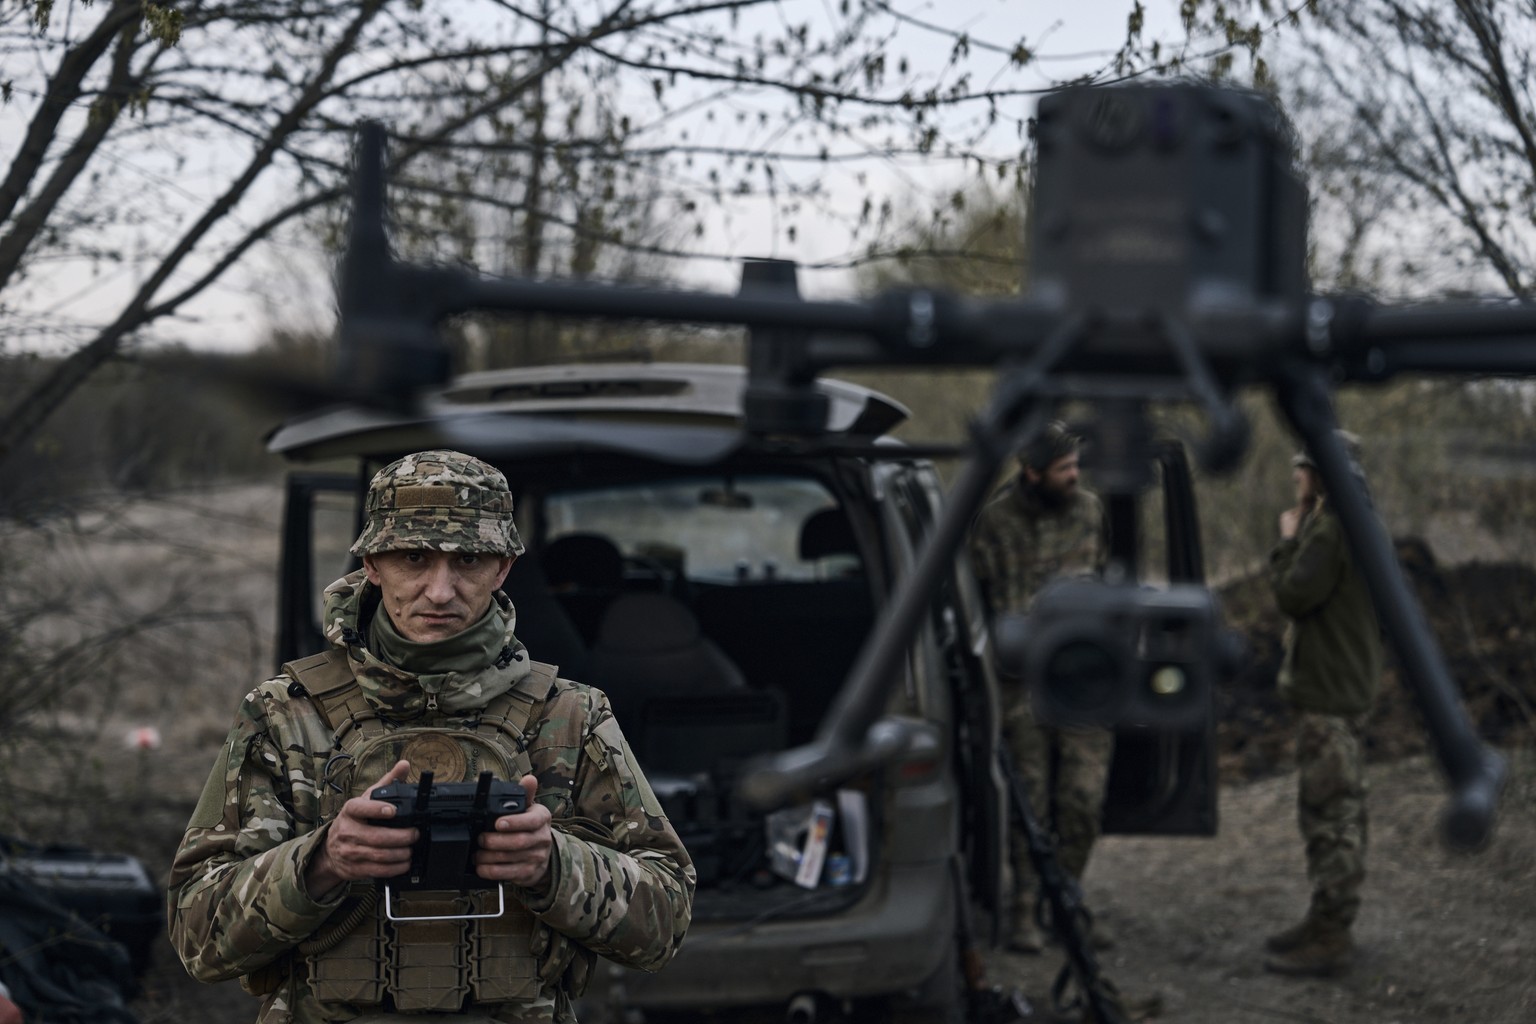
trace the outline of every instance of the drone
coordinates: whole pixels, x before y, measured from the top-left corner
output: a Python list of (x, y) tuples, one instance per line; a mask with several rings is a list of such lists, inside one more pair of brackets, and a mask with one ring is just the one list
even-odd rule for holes
[[(397, 411), (422, 408), (422, 397), (448, 380), (452, 361), (436, 330), (447, 317), (474, 312), (733, 325), (749, 328), (743, 428), (750, 439), (813, 439), (825, 423), (825, 399), (813, 387), (818, 375), (835, 367), (994, 367), (1000, 372), (988, 406), (972, 423), (969, 453), (910, 582), (869, 640), (838, 699), (810, 744), (769, 757), (743, 779), (742, 794), (760, 808), (781, 805), (886, 761), (907, 742), (900, 725), (882, 716), (904, 647), (1004, 462), (1042, 429), (1055, 402), (1090, 401), (1100, 413), (1096, 478), (1109, 495), (1132, 493), (1146, 485), (1149, 406), (1161, 402), (1195, 404), (1205, 415), (1198, 459), (1212, 473), (1234, 467), (1247, 451), (1248, 425), (1234, 397), (1242, 387), (1267, 387), (1317, 465), (1386, 633), (1421, 709), (1451, 795), (1440, 820), (1443, 839), (1454, 849), (1479, 849), (1492, 833), (1506, 762), (1475, 735), (1438, 646), (1339, 436), (1331, 394), (1339, 383), (1382, 381), (1400, 373), (1519, 376), (1536, 372), (1536, 308), (1472, 303), (1385, 306), (1363, 297), (1309, 294), (1305, 271), (1307, 199), (1277, 113), (1260, 95), (1240, 90), (1179, 84), (1067, 88), (1043, 98), (1037, 111), (1032, 283), (1018, 299), (978, 300), (923, 287), (891, 290), (866, 301), (807, 301), (798, 295), (791, 265), (764, 261), (733, 294), (482, 275), (457, 268), (410, 265), (391, 256), (386, 225), (384, 129), (366, 124), (359, 138), (351, 230), (337, 283), (340, 325), (336, 388), (356, 401)], [(1091, 633), (1107, 608), (1135, 619), (1176, 619), (1201, 639), (1188, 668), (1196, 681), (1220, 674), (1216, 610), (1204, 587), (1137, 588), (1125, 580), (1058, 610), (1056, 634)], [(999, 654), (1028, 660), (1030, 636), (1002, 627)]]

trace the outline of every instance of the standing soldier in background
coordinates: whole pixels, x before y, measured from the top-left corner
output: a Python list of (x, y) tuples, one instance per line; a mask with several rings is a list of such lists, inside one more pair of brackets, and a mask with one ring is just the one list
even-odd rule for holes
[[(672, 958), (690, 921), (695, 875), (690, 859), (640, 770), (602, 692), (556, 677), (554, 666), (534, 662), (515, 632), (515, 609), (499, 588), (522, 547), (513, 522), (512, 496), (502, 472), (472, 456), (441, 450), (407, 456), (378, 471), (367, 490), (367, 524), (352, 550), (365, 565), (325, 590), (326, 652), (294, 662), (245, 696), (176, 854), (169, 879), (169, 935), (189, 973), (208, 983), (237, 977), (263, 1000), (257, 1021), (287, 1024), (440, 1020), (461, 1022), (574, 1022), (573, 1007), (598, 957), (654, 971)], [(470, 781), (483, 769), (525, 788), (527, 810), (498, 818), (473, 855), (477, 876), (504, 889), (505, 909), (494, 890), (406, 892), (381, 900), (378, 882), (407, 872), (418, 829), (379, 826), (395, 809), (369, 796), (377, 785), (416, 781), (429, 769), (437, 782)]]
[[(1286, 975), (1331, 976), (1347, 970), (1354, 956), (1350, 929), (1358, 911), (1367, 842), (1366, 791), (1360, 735), (1362, 720), (1377, 692), (1382, 663), (1380, 628), (1365, 585), (1355, 569), (1338, 520), (1328, 501), (1314, 462), (1303, 452), (1292, 459), (1297, 504), (1279, 516), (1280, 539), (1270, 555), (1270, 580), (1279, 608), (1290, 620), (1278, 682), (1279, 693), (1297, 712), (1298, 813), (1313, 896), (1303, 921), (1267, 939), (1266, 969)], [(1341, 431), (1353, 462), (1358, 460), (1358, 439)]]
[[(1023, 614), (1040, 588), (1058, 577), (1096, 575), (1103, 569), (1109, 551), (1103, 507), (1097, 496), (1079, 485), (1079, 438), (1055, 421), (1020, 456), (1020, 471), (1014, 482), (989, 501), (978, 516), (970, 540), (971, 561), (990, 615)], [(1065, 872), (1080, 881), (1098, 832), (1114, 736), (1108, 730), (1048, 727), (1036, 722), (1026, 687), (1017, 679), (1004, 692), (1004, 728), (1007, 745), (1042, 826), (1056, 835), (1058, 861)], [(1039, 884), (1022, 830), (1015, 826), (1010, 842), (1014, 884), (1010, 949), (1037, 954), (1045, 945), (1036, 912)], [(1099, 929), (1095, 937), (1104, 945), (1104, 932)]]

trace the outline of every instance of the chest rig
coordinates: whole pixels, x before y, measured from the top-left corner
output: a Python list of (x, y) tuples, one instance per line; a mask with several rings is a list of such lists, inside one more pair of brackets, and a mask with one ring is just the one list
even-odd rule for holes
[[(373, 883), (354, 882), (332, 925), (298, 946), (314, 997), (322, 1003), (390, 1007), (401, 1013), (454, 1013), (468, 1005), (532, 1001), (540, 996), (539, 961), (548, 937), (521, 903), (492, 889), (463, 892), (412, 892), (395, 894), (388, 917)], [(367, 702), (344, 650), (335, 649), (284, 665), (284, 671), (301, 685), (334, 733), (334, 742), (319, 777), (323, 820), (333, 819), (347, 799), (361, 795), (400, 759), (411, 761), (410, 784), (426, 769), (439, 782), (466, 782), (489, 770), (497, 778), (514, 782), (532, 769), (524, 737), (555, 681), (555, 668), (535, 662), (527, 675), (479, 711), (460, 715), (429, 714), (424, 722), (404, 726), (386, 719)]]

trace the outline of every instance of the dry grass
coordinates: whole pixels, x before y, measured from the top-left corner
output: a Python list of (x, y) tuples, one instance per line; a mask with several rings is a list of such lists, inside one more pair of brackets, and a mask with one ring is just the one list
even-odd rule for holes
[[(0, 540), (0, 565), (8, 566), (6, 598), (29, 658), (29, 669), (3, 680), (9, 711), (0, 718), (0, 767), (13, 783), (0, 798), (0, 830), (37, 841), (83, 843), (133, 853), (159, 871), (166, 863), (242, 693), (270, 672), (280, 491), (270, 484), (172, 495), (126, 505), (105, 503), (31, 526), (11, 525)], [(159, 747), (141, 750), (131, 745), (136, 729), (156, 729)]]

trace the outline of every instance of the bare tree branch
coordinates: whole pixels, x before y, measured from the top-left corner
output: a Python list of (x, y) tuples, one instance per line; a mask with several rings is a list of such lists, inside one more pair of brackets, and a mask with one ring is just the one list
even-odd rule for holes
[(380, 12), (384, 0), (363, 0), (354, 18), (313, 73), (308, 84), (251, 159), (245, 169), (191, 227), (138, 290), (117, 318), (92, 341), (67, 357), (43, 383), (0, 420), (0, 460), (47, 416), (99, 365), (115, 351), (122, 339), (148, 321), (147, 308), (157, 291), (211, 228), (229, 213), (271, 161), (287, 137), (324, 95), (324, 88), (343, 58), (350, 54), (364, 28)]
[(64, 116), (82, 93), (82, 82), (120, 33), (137, 29), (141, 8), (138, 0), (115, 0), (108, 12), (87, 38), (68, 50), (58, 63), (58, 71), (49, 79), (47, 89), (0, 187), (0, 222), (6, 221), (26, 191), (42, 163)]
[(1536, 271), (1528, 229), (1536, 220), (1536, 114), (1522, 70), (1532, 67), (1536, 10), (1474, 0), (1440, 4), (1410, 0), (1371, 0), (1329, 8), (1309, 36), (1310, 59), (1305, 64), (1327, 87), (1314, 97), (1298, 92), (1299, 116), (1315, 123), (1335, 123), (1336, 144), (1319, 170), (1329, 192), (1345, 197), (1372, 188), (1392, 197), (1401, 217), (1415, 201), (1423, 212), (1448, 218), (1442, 229), (1423, 232), (1430, 251), (1414, 255), (1405, 241), (1414, 234), (1390, 227), (1390, 218), (1376, 218), (1373, 231), (1356, 232), (1350, 245), (1365, 245), (1372, 232), (1403, 257), (1406, 270), (1419, 274), (1455, 262), (1457, 287), (1472, 287), (1467, 267), (1481, 269), (1511, 295), (1528, 297)]
[(10, 222), (10, 228), (0, 239), (0, 290), (4, 287), (21, 263), (23, 256), (56, 208), (65, 193), (85, 169), (129, 102), (130, 94), (154, 63), (155, 54), (136, 72), (130, 65), (142, 42), (136, 38), (136, 26), (128, 26), (119, 35), (108, 82), (91, 108), (82, 131), (55, 166), (47, 181), (34, 197)]

